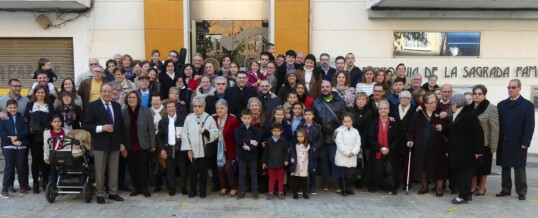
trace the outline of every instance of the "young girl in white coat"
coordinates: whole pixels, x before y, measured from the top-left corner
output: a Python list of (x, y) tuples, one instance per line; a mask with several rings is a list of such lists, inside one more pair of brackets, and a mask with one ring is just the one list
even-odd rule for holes
[(352, 195), (356, 194), (348, 186), (348, 184), (351, 184), (352, 174), (354, 169), (357, 165), (357, 156), (360, 152), (361, 140), (358, 130), (352, 127), (353, 119), (353, 114), (349, 113), (344, 113), (343, 118), (343, 125), (335, 130), (336, 137), (335, 141), (337, 146), (337, 151), (335, 155), (335, 165), (339, 167), (341, 192), (342, 196)]

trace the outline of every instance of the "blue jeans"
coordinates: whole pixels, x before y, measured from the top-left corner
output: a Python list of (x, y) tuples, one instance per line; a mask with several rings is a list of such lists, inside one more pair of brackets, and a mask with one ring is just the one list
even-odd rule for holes
[(336, 144), (324, 144), (320, 149), (321, 168), (322, 172), (322, 180), (324, 185), (327, 185), (329, 177), (329, 172), (331, 172), (332, 173), (333, 183), (335, 185), (339, 184), (339, 170), (337, 166), (336, 168), (335, 161), (335, 156), (337, 148), (336, 149)]
[(11, 149), (3, 148), (2, 150), (5, 161), (3, 184), (2, 191), (7, 192), (10, 186), (14, 186), (15, 174), (15, 170), (17, 170), (19, 184), (21, 188), (25, 188), (29, 187), (28, 184), (29, 181), (28, 176), (29, 171), (28, 162), (28, 149)]
[(251, 187), (252, 193), (258, 193), (258, 185), (257, 164), (257, 160), (239, 160), (239, 193), (243, 194), (247, 191), (245, 189), (245, 185), (247, 170), (247, 166), (249, 171), (251, 183)]

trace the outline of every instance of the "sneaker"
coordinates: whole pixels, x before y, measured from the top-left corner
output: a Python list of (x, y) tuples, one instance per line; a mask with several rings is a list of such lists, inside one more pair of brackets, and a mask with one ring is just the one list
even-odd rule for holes
[(283, 192), (279, 192), (278, 195), (278, 196), (280, 200), (284, 200), (285, 198), (284, 193)]
[(301, 191), (297, 192), (298, 195), (302, 195), (303, 193), (304, 192), (299, 192)]
[(25, 188), (21, 188), (20, 191), (19, 195), (23, 196), (24, 195), (28, 194), (28, 192)]
[(6, 192), (2, 191), (0, 195), (1, 197), (5, 199), (9, 199), (10, 198), (9, 193), (10, 192)]
[(323, 191), (329, 191), (329, 190), (328, 186), (323, 186)]
[(17, 188), (16, 190), (13, 186), (9, 186), (11, 187), (8, 187), (8, 191), (12, 193), (13, 193), (17, 192)]
[(312, 188), (310, 193), (313, 195), (317, 195), (317, 192), (315, 188)]

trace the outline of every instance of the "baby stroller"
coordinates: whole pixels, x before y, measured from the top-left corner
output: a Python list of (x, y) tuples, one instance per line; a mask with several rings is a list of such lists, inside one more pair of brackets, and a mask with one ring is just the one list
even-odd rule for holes
[(83, 194), (85, 203), (92, 202), (93, 194), (89, 180), (89, 160), (90, 158), (88, 149), (82, 144), (80, 140), (66, 136), (48, 138), (47, 143), (50, 153), (50, 165), (56, 167), (58, 174), (57, 181), (51, 181), (46, 185), (45, 194), (46, 198), (49, 203), (53, 203), (58, 195), (59, 194)]

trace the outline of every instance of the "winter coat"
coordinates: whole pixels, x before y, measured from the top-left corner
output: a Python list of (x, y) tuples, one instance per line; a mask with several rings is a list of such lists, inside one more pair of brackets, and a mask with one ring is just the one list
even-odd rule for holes
[[(357, 156), (360, 151), (361, 142), (361, 138), (357, 129), (353, 128), (348, 128), (341, 126), (336, 131), (337, 133), (335, 141), (336, 142), (337, 150), (335, 157), (335, 165), (337, 166), (351, 168), (357, 166)], [(354, 154), (353, 156), (349, 157), (350, 154)]]
[[(194, 113), (190, 114), (186, 117), (184, 126), (182, 132), (182, 142), (181, 151), (187, 151), (192, 150), (194, 158), (201, 158), (206, 157), (204, 147), (208, 144), (215, 141), (218, 136), (218, 131), (217, 126), (214, 119), (207, 113), (203, 112), (202, 114), (198, 116)], [(200, 128), (204, 128), (205, 132), (202, 134), (198, 133)]]
[(263, 153), (262, 159), (262, 163), (266, 164), (268, 168), (285, 168), (285, 162), (289, 163), (288, 142), (281, 135), (280, 138), (275, 142), (272, 137), (269, 138), (265, 141), (266, 143)]

